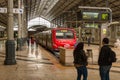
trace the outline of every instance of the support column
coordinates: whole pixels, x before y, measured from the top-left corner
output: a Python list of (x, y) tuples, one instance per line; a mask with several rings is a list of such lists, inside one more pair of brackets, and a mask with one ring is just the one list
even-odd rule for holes
[(81, 27), (79, 25), (78, 29), (79, 27), (79, 35), (78, 40), (79, 38), (78, 42), (79, 41), (83, 40), (81, 38)]
[(26, 27), (25, 22), (26, 22), (25, 18), (26, 20), (25, 9), (23, 6), (23, 11), (24, 11), (22, 15), (22, 38), (24, 38), (25, 40), (26, 36)]
[(25, 21), (26, 31), (26, 38), (30, 37), (28, 35), (28, 17), (27, 12), (28, 14), (27, 9), (28, 9), (27, 6), (27, 2), (28, 1), (24, 0), (23, 4), (24, 3), (25, 10), (24, 8), (25, 17)]
[(6, 48), (6, 54), (4, 64), (7, 65), (12, 65), (16, 64), (15, 53), (15, 45), (14, 36), (13, 23), (13, 0), (8, 0), (8, 21), (7, 34)]
[[(17, 46), (16, 50), (19, 51), (23, 50), (22, 49), (22, 37), (21, 39), (22, 35), (22, 30), (21, 26), (22, 28), (22, 23), (21, 14), (19, 12), (18, 17), (18, 35), (17, 42)], [(20, 10), (21, 6), (21, 0), (18, 0), (18, 7)]]
[(27, 34), (26, 36), (27, 32), (26, 34), (27, 29), (26, 22), (26, 13), (25, 15), (26, 11), (24, 6), (23, 4), (23, 8), (22, 6), (24, 13), (23, 11), (22, 18), (22, 43), (23, 41), (22, 45), (24, 45), (27, 40)]

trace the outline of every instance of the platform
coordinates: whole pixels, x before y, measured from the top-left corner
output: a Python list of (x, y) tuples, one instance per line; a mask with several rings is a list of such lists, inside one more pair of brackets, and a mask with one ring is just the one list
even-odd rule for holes
[[(0, 50), (0, 80), (76, 80), (76, 75), (77, 77), (76, 70), (74, 67), (75, 66), (64, 66), (60, 64), (58, 58), (57, 58), (52, 54), (48, 51), (47, 51), (43, 48), (41, 46), (35, 47), (32, 50), (31, 47), (25, 46), (23, 46), (24, 50), (20, 51), (16, 51), (16, 56), (17, 64), (15, 65), (3, 65), (5, 58), (5, 51), (2, 47), (2, 50)], [(100, 80), (98, 68), (98, 65), (96, 64), (89, 64), (88, 67), (88, 80)], [(120, 65), (119, 61), (115, 63), (114, 64), (111, 70), (110, 74), (111, 80), (119, 80), (120, 78)], [(96, 48), (99, 47), (94, 45), (89, 46), (85, 45), (85, 49), (90, 48), (94, 49), (93, 50), (93, 54), (98, 52)], [(96, 63), (96, 61), (94, 58), (94, 63)], [(96, 54), (95, 56), (97, 56)]]

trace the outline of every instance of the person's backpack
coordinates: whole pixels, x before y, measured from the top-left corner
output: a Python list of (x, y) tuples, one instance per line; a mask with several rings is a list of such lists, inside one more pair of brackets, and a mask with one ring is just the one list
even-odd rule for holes
[(31, 39), (31, 44), (34, 44), (35, 40), (33, 39)]
[(117, 61), (116, 54), (112, 49), (110, 52), (110, 54), (109, 61), (112, 62), (116, 62)]

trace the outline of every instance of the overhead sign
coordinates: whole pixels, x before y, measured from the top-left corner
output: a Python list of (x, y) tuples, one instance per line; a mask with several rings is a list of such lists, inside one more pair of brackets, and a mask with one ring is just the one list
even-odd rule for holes
[(83, 10), (77, 13), (77, 19), (79, 20), (90, 21), (88, 22), (93, 21), (99, 21), (104, 22), (109, 21), (111, 16), (110, 17), (110, 12), (104, 11), (95, 11), (91, 10), (93, 11), (87, 10)]
[(7, 13), (7, 8), (0, 8), (0, 13)]
[(99, 13), (97, 12), (88, 12), (90, 11), (86, 12), (88, 11), (82, 13), (82, 19), (87, 20), (91, 20), (89, 19), (96, 20), (97, 19), (98, 21), (99, 17)]
[(13, 13), (18, 13), (22, 14), (23, 13), (23, 9), (14, 8), (13, 11)]
[[(23, 9), (15, 8), (13, 8), (13, 13), (18, 14), (22, 14), (23, 13)], [(0, 13), (7, 13), (7, 8), (0, 8)]]

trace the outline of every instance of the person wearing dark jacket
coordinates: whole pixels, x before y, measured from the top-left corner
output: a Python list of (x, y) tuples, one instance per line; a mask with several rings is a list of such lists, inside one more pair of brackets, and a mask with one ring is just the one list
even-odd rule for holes
[(109, 39), (108, 38), (104, 38), (102, 42), (103, 46), (101, 48), (99, 55), (98, 61), (99, 69), (101, 80), (110, 80), (109, 77), (109, 72), (112, 65), (112, 62), (109, 61), (110, 51), (110, 47), (108, 46), (109, 42)]
[(81, 76), (83, 75), (83, 80), (87, 80), (87, 76), (88, 74), (86, 66), (87, 66), (88, 62), (87, 61), (87, 57), (84, 50), (83, 51), (84, 43), (80, 42), (79, 42), (75, 48), (73, 52), (74, 62), (73, 62), (75, 67), (77, 71), (77, 80), (81, 80)]

